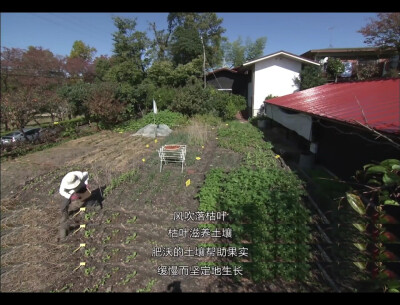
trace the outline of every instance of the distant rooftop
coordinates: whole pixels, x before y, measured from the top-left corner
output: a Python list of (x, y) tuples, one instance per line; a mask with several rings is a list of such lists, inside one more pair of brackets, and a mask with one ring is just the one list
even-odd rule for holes
[(350, 47), (346, 48), (334, 48), (314, 49), (310, 50), (302, 54), (301, 55), (301, 56), (308, 57), (312, 55), (315, 55), (319, 53), (371, 53), (390, 53), (394, 51), (396, 49), (387, 49), (385, 50), (378, 47)]

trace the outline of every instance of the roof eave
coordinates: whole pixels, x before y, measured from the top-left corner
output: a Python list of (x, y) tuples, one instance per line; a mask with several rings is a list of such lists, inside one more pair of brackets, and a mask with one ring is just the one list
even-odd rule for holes
[(313, 64), (318, 66), (321, 65), (317, 62), (303, 58), (284, 52), (280, 51), (282, 52), (279, 52), (272, 54), (266, 56), (249, 62), (243, 64), (243, 67), (252, 65), (258, 62), (272, 58), (278, 56), (282, 55), (304, 63)]

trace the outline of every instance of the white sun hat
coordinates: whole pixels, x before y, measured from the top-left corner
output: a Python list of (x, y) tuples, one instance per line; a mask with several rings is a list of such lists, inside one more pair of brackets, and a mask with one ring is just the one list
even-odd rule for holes
[(76, 172), (70, 172), (62, 179), (61, 186), (60, 188), (68, 190), (72, 190), (78, 187), (81, 183), (81, 182), (86, 180), (88, 175), (87, 171), (83, 173), (79, 171), (74, 171)]

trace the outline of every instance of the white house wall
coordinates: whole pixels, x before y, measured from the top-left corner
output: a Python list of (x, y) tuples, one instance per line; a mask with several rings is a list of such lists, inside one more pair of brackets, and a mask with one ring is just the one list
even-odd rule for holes
[(312, 137), (312, 119), (309, 115), (302, 113), (292, 114), (282, 111), (280, 107), (275, 105), (266, 104), (266, 113), (268, 117), (284, 126), (285, 127), (295, 132), (307, 140), (310, 141)]
[(294, 79), (298, 77), (301, 70), (301, 62), (282, 56), (278, 56), (255, 63), (255, 72), (253, 80), (254, 84), (254, 89), (253, 100), (254, 98), (253, 116), (257, 115), (260, 108), (263, 104), (266, 97), (270, 94), (277, 96), (281, 96), (293, 93), (299, 90), (298, 86), (294, 83)]

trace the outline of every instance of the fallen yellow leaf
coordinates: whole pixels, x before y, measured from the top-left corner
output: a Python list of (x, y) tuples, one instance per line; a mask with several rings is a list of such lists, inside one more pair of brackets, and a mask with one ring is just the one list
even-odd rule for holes
[(188, 187), (189, 186), (191, 182), (189, 178), (186, 182), (186, 187)]
[(149, 146), (149, 144), (146, 144), (146, 148), (150, 147)]
[(146, 161), (144, 157), (142, 160), (144, 163)]
[(200, 160), (201, 158), (200, 157), (196, 157), (196, 160)]

